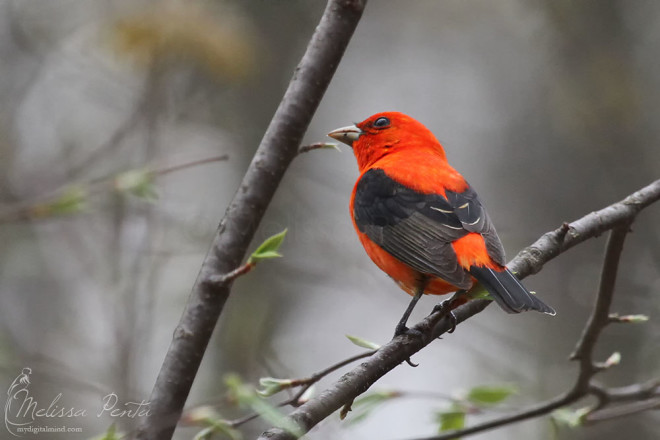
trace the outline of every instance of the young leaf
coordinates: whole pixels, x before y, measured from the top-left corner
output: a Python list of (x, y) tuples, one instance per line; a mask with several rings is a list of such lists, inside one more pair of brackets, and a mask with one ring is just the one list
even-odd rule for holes
[(195, 440), (205, 440), (210, 439), (217, 434), (228, 438), (232, 440), (242, 440), (242, 436), (240, 432), (230, 426), (228, 422), (222, 419), (215, 409), (212, 406), (204, 405), (192, 409), (185, 414), (181, 420), (188, 425), (203, 426), (205, 427), (192, 438)]
[(620, 352), (613, 352), (604, 363), (603, 365), (606, 369), (607, 368), (620, 364), (622, 358)]
[(304, 434), (298, 425), (279, 412), (277, 408), (265, 400), (260, 397), (254, 389), (244, 384), (238, 375), (230, 374), (225, 377), (225, 382), (229, 390), (231, 398), (237, 402), (240, 406), (249, 408), (270, 424), (290, 432), (297, 437), (301, 437)]
[(210, 440), (215, 433), (213, 426), (210, 426), (203, 429), (196, 434), (193, 438), (193, 440)]
[(588, 413), (590, 409), (587, 407), (574, 410), (569, 408), (561, 408), (553, 411), (551, 415), (552, 419), (557, 425), (564, 426), (571, 428), (575, 428), (582, 425), (585, 417)]
[(465, 398), (470, 402), (477, 405), (493, 405), (498, 404), (517, 392), (516, 386), (508, 385), (497, 385), (493, 386), (478, 386), (471, 389)]
[(283, 231), (268, 238), (252, 253), (248, 260), (248, 264), (254, 264), (266, 259), (281, 257), (282, 256), (278, 251), (283, 242), (287, 232), (287, 228)]
[(87, 197), (87, 193), (83, 187), (79, 186), (71, 186), (67, 188), (53, 201), (35, 205), (31, 210), (33, 216), (37, 218), (47, 217), (57, 215), (64, 215), (77, 213), (84, 210)]
[(492, 300), (493, 299), (488, 292), (483, 286), (479, 285), (476, 287), (471, 289), (468, 293), (468, 297), (471, 299), (488, 299)]
[(114, 180), (114, 186), (117, 191), (121, 193), (127, 193), (150, 202), (157, 200), (158, 196), (154, 182), (154, 175), (149, 169), (134, 169), (122, 173), (116, 176)]
[(463, 429), (465, 426), (465, 420), (466, 414), (463, 408), (455, 407), (452, 410), (439, 412), (436, 415), (436, 419), (439, 424), (439, 432), (449, 431)]
[(208, 405), (202, 405), (193, 408), (185, 413), (184, 414), (181, 419), (184, 424), (191, 425), (210, 424), (207, 422), (220, 418), (217, 412), (212, 406)]
[(627, 315), (620, 316), (615, 313), (609, 315), (609, 319), (613, 322), (624, 323), (644, 323), (649, 320), (649, 316), (641, 314)]
[(360, 347), (369, 349), (374, 350), (378, 350), (381, 346), (378, 344), (364, 339), (359, 337), (350, 335), (346, 335), (347, 338), (354, 344)]
[(287, 388), (291, 388), (292, 382), (290, 379), (278, 379), (270, 377), (264, 377), (259, 379), (259, 383), (263, 388), (255, 392), (262, 397), (269, 397)]
[(214, 420), (211, 427), (214, 434), (218, 434), (226, 437), (232, 440), (242, 440), (243, 438), (241, 432), (231, 427), (227, 422), (220, 420)]

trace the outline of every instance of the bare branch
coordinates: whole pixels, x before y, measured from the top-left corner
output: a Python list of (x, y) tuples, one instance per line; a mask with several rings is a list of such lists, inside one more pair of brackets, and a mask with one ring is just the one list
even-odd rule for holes
[(541, 270), (544, 264), (563, 252), (591, 238), (596, 237), (620, 224), (628, 222), (632, 219), (644, 208), (660, 199), (660, 179), (652, 183), (627, 197), (623, 200), (600, 210), (587, 215), (567, 225), (565, 224), (556, 230), (545, 234), (530, 246), (524, 249), (507, 265), (520, 278), (537, 273)]
[(227, 210), (203, 264), (151, 394), (151, 415), (145, 419), (138, 435), (140, 439), (162, 440), (171, 438), (214, 328), (230, 292), (231, 283), (209, 283), (205, 281), (216, 275), (229, 273), (239, 266), (269, 203), (290, 162), (298, 155), (298, 147), (310, 121), (338, 65), (366, 5), (366, 0), (330, 0), (318, 26), (233, 200)]
[(593, 350), (602, 330), (609, 324), (609, 310), (612, 300), (620, 258), (625, 238), (628, 232), (632, 218), (612, 230), (607, 245), (598, 292), (593, 310), (573, 353), (570, 359), (579, 361), (580, 367), (576, 382), (569, 391), (546, 402), (504, 417), (499, 418), (467, 428), (440, 435), (415, 440), (448, 440), (481, 432), (516, 422), (547, 414), (559, 408), (575, 402), (592, 393), (590, 382), (593, 376), (602, 370), (592, 360)]
[[(436, 313), (429, 316), (413, 327), (413, 332), (396, 337), (359, 366), (344, 375), (329, 388), (288, 415), (305, 432), (368, 389), (376, 381), (439, 336), (452, 328), (451, 320)], [(608, 251), (608, 260), (618, 258), (620, 251), (615, 252), (621, 234), (621, 244), (629, 225), (641, 210), (660, 199), (660, 179), (618, 202), (568, 224), (564, 224), (556, 230), (545, 234), (533, 244), (519, 253), (507, 266), (521, 279), (540, 270), (544, 264), (574, 246), (613, 228), (618, 228), (617, 241), (611, 240), (613, 250)], [(506, 423), (537, 416), (562, 406), (576, 398), (578, 385), (580, 389), (585, 385), (579, 379), (573, 390), (547, 402), (507, 417)], [(454, 310), (456, 321), (460, 323), (480, 312), (491, 303), (487, 300), (474, 300)], [(288, 432), (274, 428), (263, 433), (259, 439), (290, 440), (294, 438)], [(472, 427), (468, 433), (480, 431), (504, 424), (496, 421)], [(452, 436), (461, 435), (467, 431), (459, 431)], [(452, 438), (450, 435), (432, 439)], [(605, 321), (609, 320), (606, 312)]]
[(606, 388), (593, 383), (590, 386), (590, 392), (598, 398), (598, 403), (585, 417), (585, 423), (593, 423), (626, 416), (652, 409), (660, 408), (660, 381), (653, 380), (648, 382), (640, 384), (636, 384), (615, 388)]

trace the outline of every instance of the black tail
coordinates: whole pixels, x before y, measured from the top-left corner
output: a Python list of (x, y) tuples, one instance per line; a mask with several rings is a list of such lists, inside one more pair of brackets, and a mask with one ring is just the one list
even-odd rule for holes
[(476, 278), (488, 291), (498, 305), (504, 310), (509, 313), (517, 313), (529, 310), (534, 310), (551, 315), (557, 314), (554, 309), (544, 303), (526, 289), (514, 275), (506, 268), (502, 271), (498, 271), (484, 267), (478, 267), (474, 266), (470, 268), (470, 274)]

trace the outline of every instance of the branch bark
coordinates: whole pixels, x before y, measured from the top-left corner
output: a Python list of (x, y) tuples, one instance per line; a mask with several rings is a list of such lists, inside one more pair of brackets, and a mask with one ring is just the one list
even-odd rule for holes
[(366, 0), (329, 0), (320, 22), (245, 175), (241, 184), (226, 212), (203, 264), (158, 376), (150, 398), (150, 415), (144, 421), (137, 435), (139, 439), (164, 440), (172, 436), (214, 328), (230, 292), (232, 281), (216, 283), (208, 281), (230, 272), (239, 266), (269, 203), (288, 166), (298, 153), (298, 147), (313, 115), (338, 65), (366, 5)]
[[(441, 335), (452, 328), (451, 320), (436, 313), (429, 316), (413, 327), (413, 331), (395, 338), (353, 370), (345, 374), (330, 387), (289, 414), (289, 419), (298, 425), (303, 432), (307, 432), (313, 427), (332, 413), (364, 392), (376, 381)], [(560, 228), (545, 234), (534, 243), (520, 252), (507, 266), (521, 278), (540, 271), (544, 264), (569, 249), (608, 230), (616, 228), (627, 228), (641, 210), (660, 199), (660, 181), (659, 179), (622, 200), (603, 209), (587, 215), (569, 224), (563, 224)], [(543, 413), (549, 408), (554, 409), (564, 405), (575, 396), (569, 392), (550, 401), (527, 410), (526, 414), (518, 414), (509, 422), (531, 417)], [(485, 309), (492, 302), (487, 300), (474, 300), (454, 310), (457, 322), (461, 323)], [(295, 436), (285, 430), (272, 428), (262, 434), (258, 440), (294, 440)]]

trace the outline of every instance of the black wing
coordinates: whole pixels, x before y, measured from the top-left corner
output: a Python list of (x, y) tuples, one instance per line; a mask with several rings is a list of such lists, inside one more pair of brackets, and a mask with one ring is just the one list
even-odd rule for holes
[(354, 218), (359, 230), (382, 248), (401, 261), (420, 272), (435, 275), (461, 288), (470, 288), (471, 279), (468, 273), (459, 265), (451, 243), (471, 232), (481, 233), (485, 238), (489, 255), (500, 264), (504, 265), (504, 251), (490, 220), (476, 193), (470, 188), (461, 193), (447, 192), (447, 198), (436, 194), (423, 194), (406, 187), (389, 177), (383, 170), (373, 169), (366, 172), (357, 184), (354, 205)]

